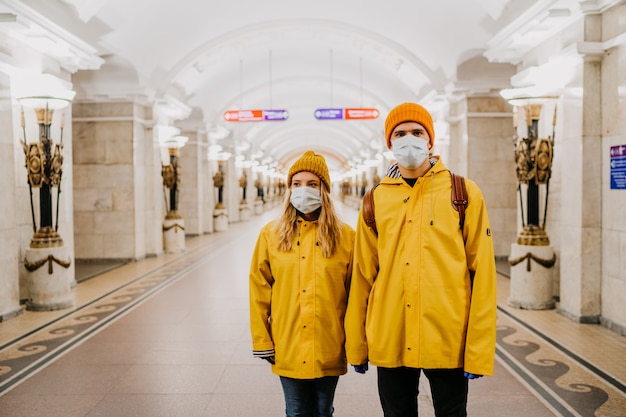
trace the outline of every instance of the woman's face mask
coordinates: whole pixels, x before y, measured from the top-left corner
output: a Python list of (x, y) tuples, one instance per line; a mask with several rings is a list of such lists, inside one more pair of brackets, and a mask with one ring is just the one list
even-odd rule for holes
[(320, 189), (315, 189), (310, 187), (303, 186), (291, 188), (290, 202), (296, 209), (302, 213), (307, 214), (311, 213), (321, 207), (321, 194)]
[(422, 165), (429, 155), (428, 142), (411, 134), (392, 140), (392, 151), (394, 156), (398, 162), (398, 164), (408, 169), (415, 169)]

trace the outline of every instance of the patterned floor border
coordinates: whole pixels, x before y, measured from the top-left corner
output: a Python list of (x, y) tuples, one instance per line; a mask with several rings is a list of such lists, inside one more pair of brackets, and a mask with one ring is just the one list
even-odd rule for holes
[(183, 276), (189, 271), (197, 267), (204, 256), (216, 246), (220, 244), (221, 239), (217, 239), (208, 244), (190, 252), (164, 266), (139, 277), (123, 286), (75, 310), (36, 330), (0, 347), (0, 397), (47, 364), (71, 349), (85, 339), (99, 331), (120, 317)]
[(556, 415), (567, 417), (622, 417), (626, 415), (626, 391), (620, 383), (609, 378), (602, 372), (556, 344), (551, 343), (549, 338), (530, 329), (500, 308), (498, 319), (497, 342), (497, 358), (507, 368)]

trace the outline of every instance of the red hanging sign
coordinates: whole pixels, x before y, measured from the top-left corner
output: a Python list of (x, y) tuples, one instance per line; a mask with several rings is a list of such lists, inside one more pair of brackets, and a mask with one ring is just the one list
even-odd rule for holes
[(245, 122), (282, 120), (286, 120), (289, 116), (287, 110), (229, 110), (224, 113), (225, 120), (231, 122)]
[(376, 119), (379, 115), (379, 111), (375, 108), (345, 108), (345, 119), (349, 120), (352, 119)]

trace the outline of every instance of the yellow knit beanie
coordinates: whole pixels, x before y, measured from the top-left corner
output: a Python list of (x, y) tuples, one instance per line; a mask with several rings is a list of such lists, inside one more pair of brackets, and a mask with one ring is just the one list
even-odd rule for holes
[(385, 122), (385, 132), (387, 148), (391, 150), (391, 135), (396, 126), (404, 122), (416, 122), (422, 125), (426, 130), (430, 138), (430, 146), (433, 147), (435, 138), (432, 118), (429, 112), (422, 106), (415, 103), (407, 102), (397, 106), (390, 111)]
[(313, 173), (319, 177), (326, 185), (329, 190), (330, 188), (330, 180), (328, 168), (325, 159), (322, 155), (314, 153), (313, 151), (309, 150), (304, 153), (291, 167), (288, 173), (287, 186), (291, 186), (291, 178), (297, 173), (305, 171)]

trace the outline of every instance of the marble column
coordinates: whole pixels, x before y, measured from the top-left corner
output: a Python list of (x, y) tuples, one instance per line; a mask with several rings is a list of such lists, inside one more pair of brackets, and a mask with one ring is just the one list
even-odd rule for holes
[(74, 219), (76, 226), (76, 244), (75, 255), (77, 259), (109, 259), (118, 260), (141, 259), (150, 254), (163, 254), (162, 222), (165, 215), (165, 206), (156, 202), (162, 201), (162, 185), (160, 173), (159, 150), (152, 139), (150, 126), (152, 122), (150, 109), (134, 102), (75, 103), (73, 110), (75, 183), (74, 188)]
[[(0, 188), (6, 192), (0, 202), (0, 263), (3, 267), (3, 272), (0, 276), (0, 322), (21, 313), (19, 277), (20, 251), (16, 246), (19, 234), (16, 209), (17, 205), (18, 193), (24, 193), (23, 197), (26, 221), (29, 221), (30, 213), (28, 206), (28, 190), (25, 186), (25, 170), (23, 166), (24, 157), (22, 148), (13, 134), (13, 112), (10, 95), (4, 93), (0, 99)], [(0, 90), (5, 91), (10, 90), (10, 81), (8, 76), (0, 73)], [(18, 178), (22, 181), (22, 187), (16, 188), (16, 172), (19, 168), (23, 175)], [(32, 227), (25, 227), (32, 235)], [(21, 161), (18, 167), (16, 161)]]
[(513, 125), (511, 107), (505, 100), (498, 96), (486, 94), (479, 96), (468, 96), (452, 105), (449, 116), (450, 126), (449, 146), (445, 153), (449, 156), (443, 161), (453, 172), (470, 178), (480, 187), (485, 199), (493, 232), (494, 248), (496, 256), (504, 257), (508, 256), (511, 242), (515, 240), (516, 232), (516, 216), (517, 204), (515, 191), (516, 183), (512, 141)]
[(230, 157), (228, 160), (224, 161), (224, 168), (226, 173), (225, 177), (224, 192), (224, 204), (225, 204), (228, 216), (228, 221), (232, 223), (241, 221), (240, 205), (241, 193), (241, 189), (239, 183), (239, 177), (235, 163), (234, 158)]
[[(602, 99), (601, 91), (602, 67), (602, 55), (588, 55), (583, 57), (582, 72), (583, 91), (582, 102), (577, 102), (576, 97), (567, 101), (564, 119), (565, 125), (580, 126), (581, 131), (571, 131), (565, 141), (562, 151), (568, 167), (562, 170), (561, 241), (567, 243), (561, 245), (560, 303), (558, 308), (559, 312), (579, 322), (598, 323), (601, 310), (602, 248), (602, 158)], [(585, 15), (585, 41), (600, 41), (602, 32), (602, 15)]]
[(203, 203), (204, 199), (203, 192), (204, 191), (203, 182), (207, 180), (202, 176), (203, 168), (203, 164), (206, 160), (206, 146), (199, 141), (197, 132), (184, 131), (182, 134), (190, 139), (185, 146), (180, 149), (180, 175), (181, 179), (178, 205), (180, 213), (184, 214), (185, 222), (185, 234), (189, 236), (201, 235), (206, 232), (204, 229), (205, 223), (204, 218)]
[[(626, 336), (626, 304), (623, 299), (626, 292), (626, 209), (626, 189), (611, 187), (610, 177), (612, 170), (617, 169), (611, 163), (621, 160), (614, 152), (626, 145), (626, 101), (623, 96), (626, 89), (626, 39), (622, 39), (620, 47), (611, 49), (602, 55), (602, 127), (603, 169), (602, 222), (602, 290), (601, 323), (606, 326)], [(623, 3), (606, 12), (603, 24), (603, 32), (614, 39), (620, 36), (624, 38), (626, 30), (620, 19), (613, 19), (612, 16), (626, 16), (626, 4)], [(607, 42), (606, 36), (602, 41)]]

